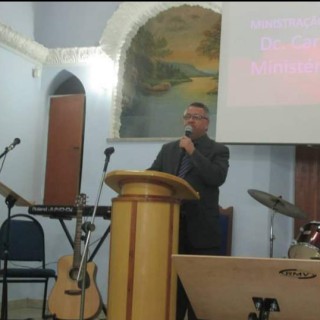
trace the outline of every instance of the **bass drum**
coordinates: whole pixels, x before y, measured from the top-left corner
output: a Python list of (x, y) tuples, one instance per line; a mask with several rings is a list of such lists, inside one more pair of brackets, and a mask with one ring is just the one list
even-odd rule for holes
[(300, 233), (296, 241), (297, 243), (291, 246), (288, 251), (288, 257), (294, 259), (320, 259), (320, 222), (315, 221), (311, 221), (311, 222), (305, 225), (301, 228)]

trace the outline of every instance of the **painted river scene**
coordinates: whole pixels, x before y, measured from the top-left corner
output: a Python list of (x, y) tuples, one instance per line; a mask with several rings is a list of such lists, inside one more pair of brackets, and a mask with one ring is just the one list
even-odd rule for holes
[(179, 137), (184, 133), (182, 118), (183, 112), (190, 103), (197, 101), (205, 103), (210, 111), (210, 121), (209, 134), (213, 139), (215, 135), (215, 129), (218, 88), (220, 35), (221, 27), (221, 14), (209, 9), (198, 6), (181, 5), (161, 12), (156, 16), (150, 19), (141, 27), (132, 39), (125, 58), (120, 120), (121, 124), (119, 134), (120, 138), (170, 138)]

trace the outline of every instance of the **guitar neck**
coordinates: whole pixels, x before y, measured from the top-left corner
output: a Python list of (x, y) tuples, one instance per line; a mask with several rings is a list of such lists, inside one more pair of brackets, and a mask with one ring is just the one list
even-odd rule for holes
[(78, 268), (80, 267), (81, 259), (81, 241), (82, 231), (81, 229), (82, 225), (83, 205), (84, 199), (83, 201), (84, 196), (82, 193), (80, 196), (80, 204), (77, 205), (76, 224), (75, 236), (74, 241), (74, 245), (73, 262), (73, 266), (74, 268)]
[(74, 242), (73, 264), (74, 269), (75, 268), (77, 268), (80, 266), (81, 258), (81, 233), (82, 216), (81, 214), (77, 214), (76, 224), (76, 228)]

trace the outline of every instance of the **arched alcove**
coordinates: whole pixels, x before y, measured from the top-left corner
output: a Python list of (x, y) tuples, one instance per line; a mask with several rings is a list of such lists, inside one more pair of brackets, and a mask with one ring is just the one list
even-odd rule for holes
[(48, 96), (54, 95), (73, 94), (85, 94), (85, 89), (82, 83), (79, 78), (74, 75), (74, 74), (66, 70), (61, 70), (55, 77), (52, 81), (49, 87), (48, 92)]
[(77, 77), (73, 76), (72, 76), (68, 78), (63, 82), (62, 82), (55, 92), (54, 94), (58, 95), (71, 94), (78, 94), (80, 93), (85, 94), (85, 90), (84, 87), (81, 82)]

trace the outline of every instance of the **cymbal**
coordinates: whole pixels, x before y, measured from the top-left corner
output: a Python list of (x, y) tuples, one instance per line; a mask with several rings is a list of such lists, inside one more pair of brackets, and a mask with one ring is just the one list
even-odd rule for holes
[(295, 218), (305, 219), (307, 217), (306, 214), (297, 207), (290, 203), (285, 200), (280, 196), (277, 197), (262, 191), (257, 190), (253, 189), (249, 189), (248, 192), (254, 199), (271, 209), (275, 211), (283, 214), (290, 217)]

